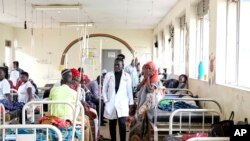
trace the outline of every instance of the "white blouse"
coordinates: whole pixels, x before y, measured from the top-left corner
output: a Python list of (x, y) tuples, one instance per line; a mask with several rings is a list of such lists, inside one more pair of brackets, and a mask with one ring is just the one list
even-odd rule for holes
[(24, 81), (18, 89), (18, 102), (22, 102), (27, 103), (28, 101), (29, 96), (28, 95), (28, 88), (31, 88), (32, 90), (32, 95), (36, 94), (35, 93), (35, 89), (33, 85), (32, 85), (30, 81), (27, 81), (25, 84)]

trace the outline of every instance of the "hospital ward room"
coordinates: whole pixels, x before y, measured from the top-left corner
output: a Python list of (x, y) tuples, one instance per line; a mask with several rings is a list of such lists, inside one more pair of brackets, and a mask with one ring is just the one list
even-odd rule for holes
[(250, 141), (250, 109), (250, 77), (246, 75), (250, 72), (250, 37), (250, 0), (0, 0), (0, 141)]

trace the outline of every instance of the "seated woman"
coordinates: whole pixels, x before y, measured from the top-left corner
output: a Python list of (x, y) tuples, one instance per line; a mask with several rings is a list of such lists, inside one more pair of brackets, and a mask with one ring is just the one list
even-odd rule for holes
[(35, 89), (31, 82), (29, 80), (29, 74), (27, 72), (23, 72), (22, 71), (21, 76), (20, 78), (22, 82), (18, 89), (18, 102), (21, 102), (26, 103), (32, 100), (33, 100), (34, 97), (33, 96), (35, 93)]
[[(72, 80), (72, 73), (67, 69), (66, 69), (62, 71), (62, 85), (57, 87), (53, 87), (50, 92), (49, 99), (49, 100), (54, 101), (63, 101), (73, 103), (75, 103), (77, 96), (77, 95), (76, 91), (75, 91), (69, 87), (70, 84)], [(73, 120), (73, 114), (72, 107), (71, 109), (68, 105), (60, 104), (50, 104), (49, 107), (50, 114), (58, 117), (62, 119), (66, 119)], [(68, 112), (65, 112), (66, 111)]]
[[(22, 103), (26, 103), (33, 100), (34, 99), (35, 89), (34, 87), (29, 80), (29, 74), (27, 72), (23, 72), (20, 74), (20, 78), (21, 82), (19, 87), (18, 88), (18, 102)], [(19, 123), (21, 123), (22, 119), (22, 114), (20, 113), (19, 119)], [(27, 113), (25, 116), (26, 120), (27, 118)]]
[[(72, 74), (70, 70), (68, 69), (66, 69), (61, 72), (62, 77), (61, 86), (55, 87), (52, 88), (50, 92), (49, 99), (49, 100), (54, 101), (63, 101), (67, 102), (74, 103), (76, 102), (77, 94), (77, 92), (71, 88), (69, 87), (72, 81)], [(49, 111), (51, 115), (58, 117), (61, 119), (67, 120), (68, 119), (72, 121), (74, 112), (73, 114), (72, 108), (67, 105), (63, 104), (53, 104), (49, 105)], [(86, 133), (86, 131), (85, 129), (85, 134), (88, 134), (90, 137), (89, 136), (89, 141), (92, 140), (92, 135), (90, 130), (87, 131), (89, 133)], [(85, 122), (89, 122), (88, 118), (85, 117)], [(90, 129), (89, 125), (87, 123), (87, 129)], [(78, 116), (78, 110), (75, 111), (77, 111), (76, 115)], [(78, 102), (80, 102), (79, 100)], [(68, 112), (65, 112), (66, 111)], [(85, 139), (86, 141), (86, 138)]]

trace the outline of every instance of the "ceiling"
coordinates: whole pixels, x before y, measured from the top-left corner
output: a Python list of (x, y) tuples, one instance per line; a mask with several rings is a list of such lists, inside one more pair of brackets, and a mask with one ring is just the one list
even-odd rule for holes
[[(61, 22), (94, 22), (94, 27), (99, 28), (119, 28), (142, 29), (153, 29), (174, 5), (178, 0), (27, 0), (26, 3), (27, 8), (26, 8), (28, 28), (34, 27), (35, 28), (53, 28), (60, 27), (59, 24)], [(9, 24), (13, 26), (23, 27), (25, 19), (25, 0), (0, 0), (0, 23)], [(37, 11), (32, 9), (32, 4), (44, 5), (55, 4), (79, 4), (83, 5), (81, 10), (60, 10), (60, 14), (58, 11)]]

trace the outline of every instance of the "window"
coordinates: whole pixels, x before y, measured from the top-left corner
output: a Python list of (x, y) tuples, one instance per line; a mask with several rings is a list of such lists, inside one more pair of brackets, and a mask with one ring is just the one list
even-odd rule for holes
[(250, 77), (246, 77), (246, 76), (250, 70), (250, 66), (246, 64), (248, 64), (248, 60), (250, 59), (250, 55), (249, 40), (248, 36), (250, 32), (250, 26), (249, 28), (250, 22), (249, 16), (250, 8), (250, 0), (228, 0), (227, 5), (227, 31), (225, 53), (226, 51), (225, 62), (226, 66), (225, 67), (225, 78), (224, 82), (227, 84), (232, 85), (243, 87), (250, 88)]
[(186, 32), (185, 19), (185, 15), (183, 16), (179, 19), (180, 26), (179, 35), (179, 44), (180, 42), (178, 49), (178, 59), (177, 57), (178, 61), (177, 72), (178, 75), (186, 73), (185, 72), (185, 48)]
[(169, 46), (169, 51), (168, 49), (170, 61), (169, 65), (170, 63), (170, 68), (168, 72), (172, 74), (173, 74), (175, 73), (174, 68), (174, 32), (175, 30), (173, 25), (170, 25), (169, 28), (169, 34), (170, 36), (168, 40)]
[(196, 34), (196, 38), (195, 57), (194, 62), (190, 62), (194, 64), (194, 65), (191, 66), (195, 66), (195, 71), (189, 73), (193, 73), (189, 76), (203, 80), (207, 80), (208, 71), (209, 53), (209, 0), (202, 0), (198, 3), (197, 8)]

